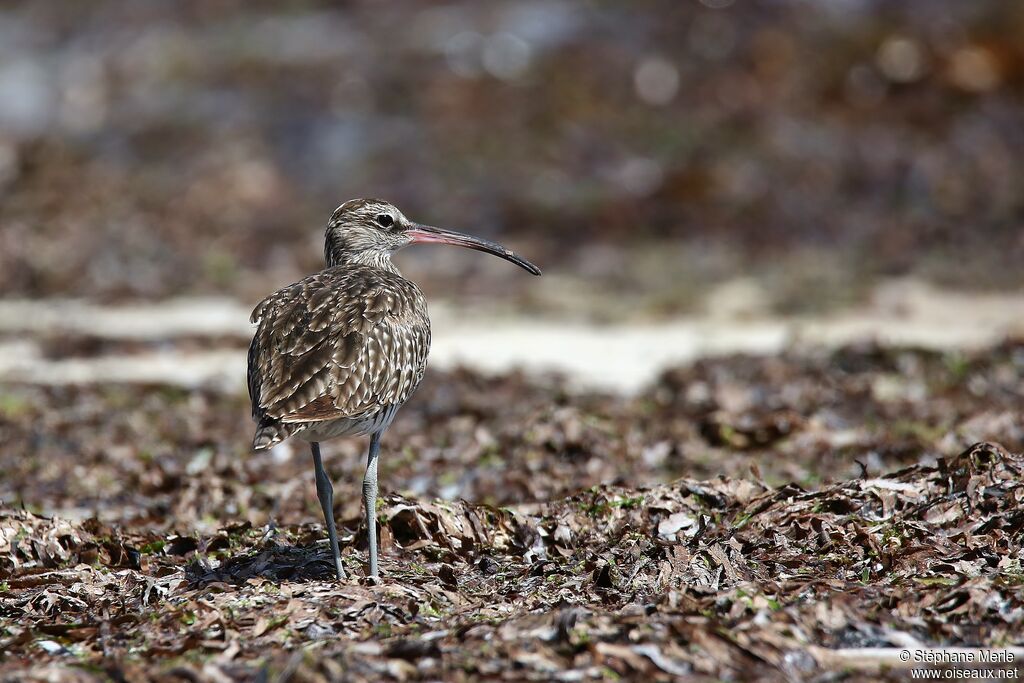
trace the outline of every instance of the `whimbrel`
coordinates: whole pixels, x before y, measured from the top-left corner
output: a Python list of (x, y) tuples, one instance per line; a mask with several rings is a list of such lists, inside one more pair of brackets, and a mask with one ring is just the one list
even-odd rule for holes
[(369, 550), (369, 576), (378, 577), (378, 556), (376, 532), (377, 463), (381, 437), (423, 378), (430, 344), (430, 326), (424, 295), (414, 283), (402, 277), (390, 259), (392, 253), (410, 244), (435, 242), (466, 247), (499, 256), (538, 276), (540, 269), (500, 245), (468, 235), (414, 223), (388, 202), (374, 199), (354, 199), (343, 204), (332, 214), (325, 233), (325, 269), (266, 297), (254, 310), (250, 320), (258, 325), (248, 353), (248, 384), (253, 416), (257, 424), (252, 448), (262, 451), (294, 435), (310, 443), (318, 498), (323, 512), (338, 580), (345, 578), (333, 512), (333, 485), (322, 463), (319, 442), (337, 437), (370, 434), (362, 491)]

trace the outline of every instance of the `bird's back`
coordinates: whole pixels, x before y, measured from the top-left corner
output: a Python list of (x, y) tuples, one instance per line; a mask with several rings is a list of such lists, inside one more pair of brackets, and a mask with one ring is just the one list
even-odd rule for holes
[(255, 307), (251, 320), (259, 324), (249, 349), (248, 384), (254, 419), (258, 424), (253, 446), (258, 450), (269, 447), (295, 433), (307, 432), (330, 436), (369, 431), (394, 417), (396, 408), (408, 399), (423, 378), (430, 342), (430, 330), (424, 297), (416, 285), (392, 271), (365, 265), (349, 264), (326, 269), (272, 294)]

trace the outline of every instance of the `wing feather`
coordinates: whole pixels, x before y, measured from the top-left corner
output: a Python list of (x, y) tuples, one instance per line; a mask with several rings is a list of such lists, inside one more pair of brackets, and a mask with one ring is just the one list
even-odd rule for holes
[(430, 343), (430, 330), (422, 295), (414, 284), (396, 274), (378, 269), (348, 266), (328, 269), (274, 293), (255, 308), (251, 319), (258, 324), (249, 352), (249, 390), (254, 416), (259, 423), (298, 423), (362, 417), (407, 400), (423, 377)]

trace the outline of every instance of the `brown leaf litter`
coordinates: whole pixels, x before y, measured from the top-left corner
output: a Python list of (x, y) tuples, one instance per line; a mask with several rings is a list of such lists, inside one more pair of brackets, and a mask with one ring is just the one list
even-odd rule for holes
[[(1, 668), (9, 680), (185, 680), (224, 681), (283, 675), (292, 680), (596, 680), (620, 677), (671, 681), (678, 677), (803, 679), (829, 666), (828, 649), (922, 645), (1006, 645), (1020, 642), (1024, 617), (1024, 456), (981, 442), (954, 457), (880, 476), (860, 477), (815, 490), (727, 478), (635, 488), (601, 486), (549, 503), (504, 507), (386, 497), (379, 514), (384, 552), (380, 585), (356, 578), (339, 584), (330, 581), (330, 560), (317, 526), (256, 527), (243, 524), (192, 537), (130, 531), (91, 520), (75, 523), (6, 507), (0, 512)], [(362, 538), (349, 535), (342, 551), (350, 571), (362, 575)]]

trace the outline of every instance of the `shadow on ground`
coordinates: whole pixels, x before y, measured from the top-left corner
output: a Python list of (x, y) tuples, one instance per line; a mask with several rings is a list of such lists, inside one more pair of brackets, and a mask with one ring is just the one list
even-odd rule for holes
[(308, 546), (276, 546), (265, 548), (257, 552), (228, 558), (215, 567), (200, 559), (187, 565), (184, 571), (185, 577), (189, 585), (196, 588), (201, 588), (213, 583), (240, 585), (254, 578), (264, 579), (275, 583), (288, 582), (328, 581), (335, 579), (333, 560), (328, 549), (324, 545)]

